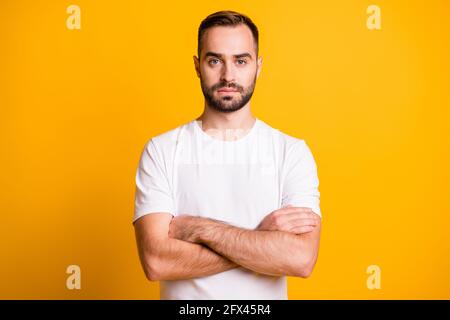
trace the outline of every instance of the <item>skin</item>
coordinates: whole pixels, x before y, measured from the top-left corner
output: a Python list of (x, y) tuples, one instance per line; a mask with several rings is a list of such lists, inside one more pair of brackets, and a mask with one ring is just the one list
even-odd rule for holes
[[(143, 216), (135, 222), (135, 231), (141, 263), (147, 278), (152, 281), (163, 280), (179, 280), (206, 276), (218, 273), (242, 266), (257, 272), (269, 275), (286, 275), (304, 277), (309, 277), (317, 259), (321, 225), (321, 219), (308, 208), (294, 207), (286, 207), (274, 211), (265, 217), (254, 231), (237, 228), (215, 220), (183, 215), (174, 218), (170, 213), (155, 213)], [(224, 247), (219, 246), (221, 242), (226, 244), (228, 240), (228, 245)], [(245, 259), (250, 252), (251, 258)], [(285, 259), (289, 257), (294, 259)]]
[[(322, 219), (308, 208), (287, 206), (274, 211), (267, 215), (255, 230), (239, 228), (220, 221), (183, 214), (174, 218), (170, 213), (161, 212), (143, 216), (134, 223), (135, 231), (141, 263), (147, 277), (150, 281), (188, 279), (210, 275), (241, 267), (263, 274), (275, 276), (286, 275), (306, 278), (311, 274), (317, 259)], [(205, 99), (204, 112), (197, 118), (205, 132), (218, 139), (239, 139), (251, 129), (256, 119), (250, 111), (250, 98), (247, 102), (245, 97), (252, 93), (261, 71), (262, 57), (258, 58), (252, 34), (247, 25), (214, 27), (207, 30), (202, 40), (202, 49), (199, 57), (194, 56), (194, 65)], [(224, 88), (235, 88), (238, 92), (218, 92)], [(236, 133), (229, 136), (230, 129)]]
[[(256, 230), (251, 230), (235, 227), (216, 220), (186, 215), (177, 216), (172, 221), (169, 232), (169, 236), (176, 239), (206, 245), (211, 249), (239, 265), (256, 272), (268, 275), (277, 276), (287, 275), (289, 276), (308, 277), (311, 273), (317, 258), (318, 238), (320, 231), (320, 218), (308, 208), (290, 207), (278, 210), (267, 216)], [(303, 229), (311, 231), (301, 233), (281, 231), (285, 228), (287, 230)]]
[[(238, 104), (246, 93), (252, 90), (261, 71), (263, 58), (257, 57), (256, 48), (250, 29), (245, 24), (233, 27), (214, 27), (206, 30), (202, 40), (202, 50), (199, 57), (193, 56), (194, 64), (197, 75), (200, 79), (202, 91), (213, 90), (212, 94), (214, 99), (220, 101), (225, 109), (232, 108), (233, 104)], [(204, 112), (196, 119), (202, 122), (202, 129), (206, 132), (215, 132), (215, 137), (226, 139), (226, 130), (236, 130), (238, 138), (246, 134), (253, 125), (256, 119), (251, 113), (249, 100), (242, 108), (233, 112), (222, 112), (212, 107), (205, 97)], [(225, 86), (234, 88), (240, 91), (233, 93), (221, 93), (217, 91)], [(238, 56), (246, 53), (250, 56)], [(211, 54), (218, 54), (221, 56), (215, 56)]]

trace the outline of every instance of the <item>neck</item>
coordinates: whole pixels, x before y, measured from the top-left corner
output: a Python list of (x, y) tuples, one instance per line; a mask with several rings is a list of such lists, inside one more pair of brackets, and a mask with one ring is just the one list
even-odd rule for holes
[(202, 114), (195, 120), (201, 121), (202, 128), (203, 130), (214, 129), (220, 130), (235, 129), (239, 129), (248, 130), (252, 128), (256, 120), (254, 116), (251, 112), (249, 103), (239, 110), (229, 113), (224, 113), (211, 108), (205, 102), (205, 108)]

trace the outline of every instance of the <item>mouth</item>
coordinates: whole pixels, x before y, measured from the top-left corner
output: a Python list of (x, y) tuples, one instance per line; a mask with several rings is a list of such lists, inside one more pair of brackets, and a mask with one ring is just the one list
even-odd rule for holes
[(228, 93), (237, 92), (239, 91), (235, 89), (225, 88), (221, 88), (223, 89), (219, 89), (218, 92), (221, 93)]

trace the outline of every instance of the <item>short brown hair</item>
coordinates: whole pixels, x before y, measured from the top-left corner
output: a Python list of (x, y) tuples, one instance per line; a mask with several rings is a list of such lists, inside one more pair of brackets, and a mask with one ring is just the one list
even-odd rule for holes
[(201, 23), (198, 30), (198, 54), (199, 60), (202, 47), (201, 39), (203, 35), (207, 29), (216, 26), (236, 26), (242, 24), (247, 25), (250, 29), (252, 33), (254, 39), (256, 50), (256, 55), (258, 55), (259, 39), (259, 34), (258, 29), (256, 26), (248, 16), (232, 11), (218, 11), (206, 17)]

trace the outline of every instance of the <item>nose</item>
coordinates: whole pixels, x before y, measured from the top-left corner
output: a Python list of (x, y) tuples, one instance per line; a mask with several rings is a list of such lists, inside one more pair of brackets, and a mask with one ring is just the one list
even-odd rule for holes
[(223, 64), (221, 76), (220, 80), (224, 82), (235, 82), (235, 71), (232, 64), (228, 62)]

